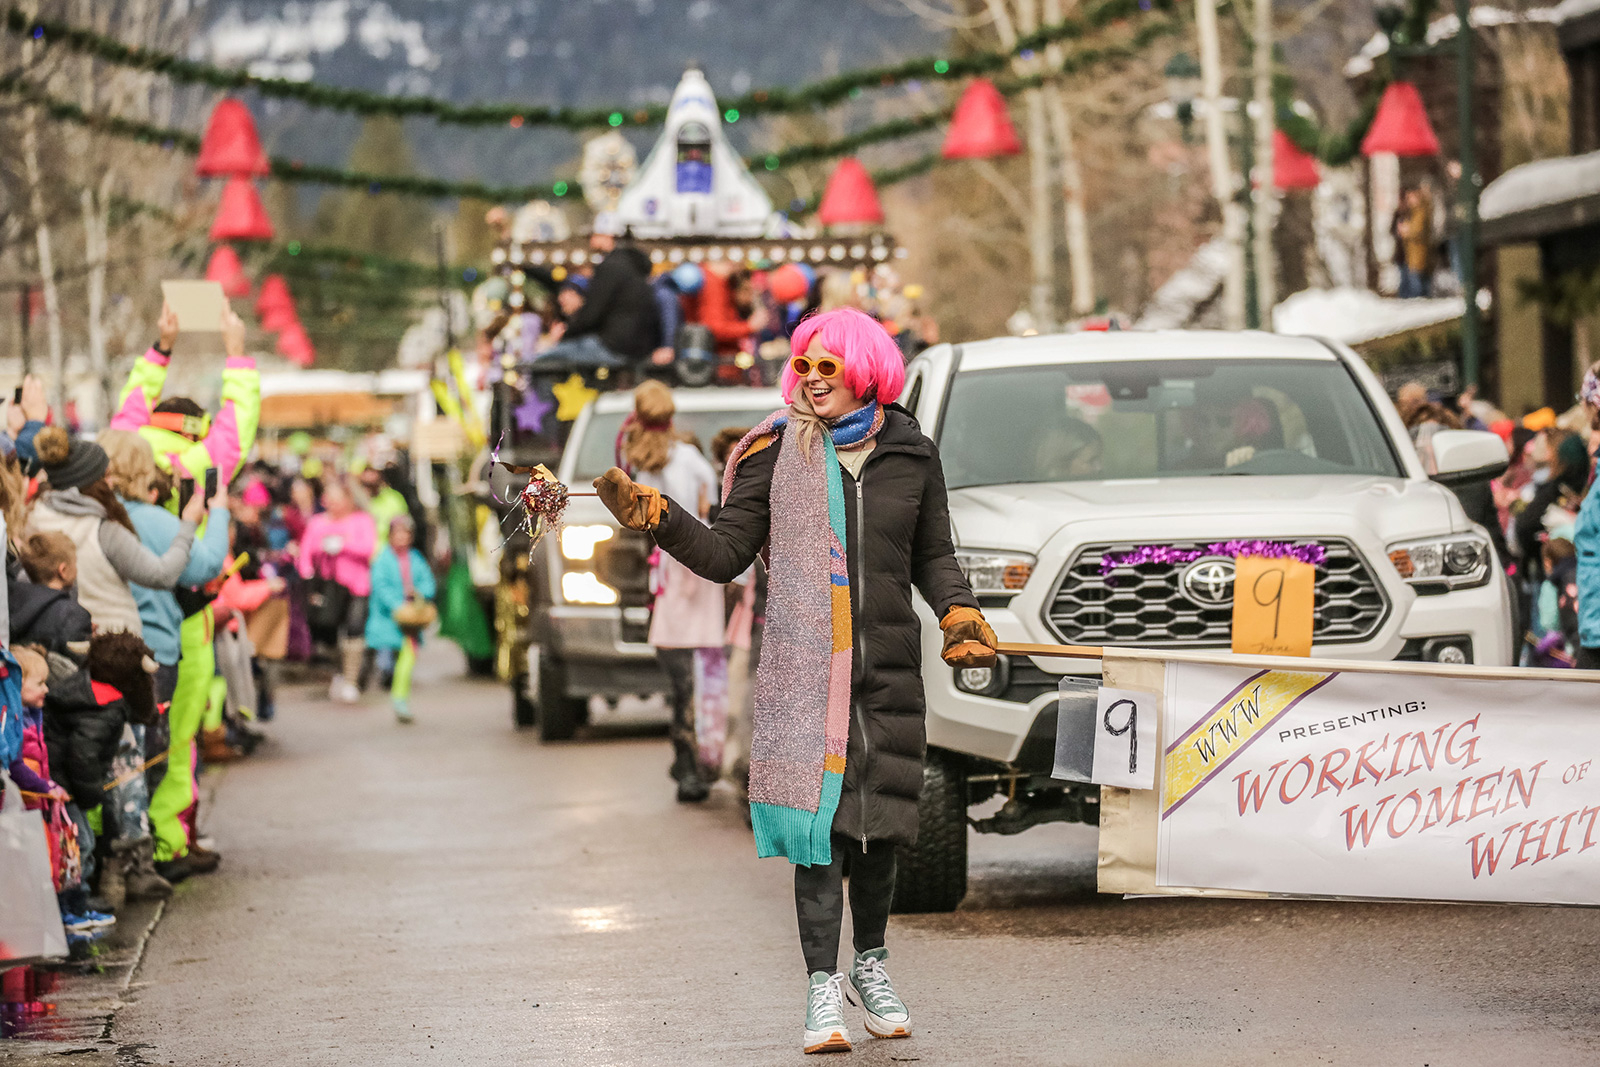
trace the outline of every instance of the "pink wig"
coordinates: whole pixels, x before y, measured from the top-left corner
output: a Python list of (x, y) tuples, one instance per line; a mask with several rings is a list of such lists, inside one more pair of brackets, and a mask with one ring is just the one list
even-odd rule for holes
[[(790, 339), (793, 354), (805, 354), (814, 340), (820, 340), (824, 349), (842, 360), (844, 367), (842, 374), (843, 384), (859, 398), (874, 398), (884, 404), (896, 401), (904, 388), (905, 360), (899, 348), (884, 328), (870, 316), (854, 308), (843, 307), (807, 317), (799, 325)], [(780, 382), (784, 401), (789, 403), (800, 379), (789, 364), (785, 363)]]

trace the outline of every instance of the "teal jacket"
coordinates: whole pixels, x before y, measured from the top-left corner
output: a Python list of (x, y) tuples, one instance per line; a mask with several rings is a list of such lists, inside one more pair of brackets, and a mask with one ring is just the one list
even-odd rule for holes
[(1576, 523), (1573, 539), (1577, 554), (1577, 574), (1579, 629), (1580, 644), (1585, 648), (1600, 648), (1600, 481), (1589, 488), (1581, 507)]
[[(373, 561), (371, 572), (372, 582), (365, 633), (366, 644), (373, 649), (399, 649), (403, 643), (403, 636), (392, 614), (407, 598), (399, 560), (390, 546), (385, 545)], [(435, 578), (422, 553), (413, 547), (408, 554), (412, 589), (416, 595), (432, 601), (436, 594)]]

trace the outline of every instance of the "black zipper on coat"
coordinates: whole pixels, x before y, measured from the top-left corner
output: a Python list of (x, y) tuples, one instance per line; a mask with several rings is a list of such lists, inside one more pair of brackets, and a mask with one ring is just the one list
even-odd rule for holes
[[(856, 488), (858, 561), (857, 568), (858, 596), (857, 609), (864, 623), (865, 591), (864, 481), (867, 463), (872, 459), (870, 455), (863, 461), (859, 474), (854, 479)], [(867, 774), (870, 761), (870, 744), (867, 724), (864, 713), (860, 712), (860, 700), (853, 700), (852, 704), (857, 713), (863, 744), (863, 762), (859, 803), (862, 852), (867, 850), (867, 800), (869, 792)], [(863, 627), (853, 625), (853, 637), (858, 640), (861, 652), (862, 682), (864, 687), (868, 671), (867, 647)]]

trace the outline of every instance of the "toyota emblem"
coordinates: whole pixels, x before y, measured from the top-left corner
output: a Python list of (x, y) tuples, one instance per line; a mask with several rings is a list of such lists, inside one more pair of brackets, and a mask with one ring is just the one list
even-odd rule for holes
[(1184, 570), (1180, 578), (1181, 588), (1185, 596), (1195, 603), (1204, 607), (1221, 607), (1230, 604), (1233, 600), (1236, 565), (1232, 559), (1212, 557), (1195, 561)]

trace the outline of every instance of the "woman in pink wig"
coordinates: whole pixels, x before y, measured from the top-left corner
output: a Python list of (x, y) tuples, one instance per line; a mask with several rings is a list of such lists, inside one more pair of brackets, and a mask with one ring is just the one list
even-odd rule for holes
[[(841, 308), (805, 319), (795, 331), (781, 386), (788, 408), (773, 413), (734, 447), (723, 478), (723, 508), (709, 528), (697, 519), (695, 502), (672, 500), (612, 469), (594, 483), (607, 506), (628, 528), (650, 531), (661, 548), (703, 579), (724, 584), (744, 572), (766, 545), (770, 575), (766, 634), (757, 676), (750, 760), (750, 812), (759, 856), (785, 856), (795, 867), (796, 908), (809, 983), (804, 1040), (805, 1052), (847, 1050), (843, 987), (847, 978), (862, 1002), (868, 1032), (886, 1038), (910, 1036), (909, 1012), (887, 978), (885, 932), (895, 884), (895, 846), (914, 843), (925, 746), (920, 623), (911, 598), (914, 586), (943, 622), (943, 659), (955, 667), (992, 665), (996, 642), (955, 559), (943, 475), (936, 448), (897, 400), (904, 384), (903, 357), (881, 325), (857, 309)], [(855, 952), (847, 975), (837, 968), (847, 861)]]

